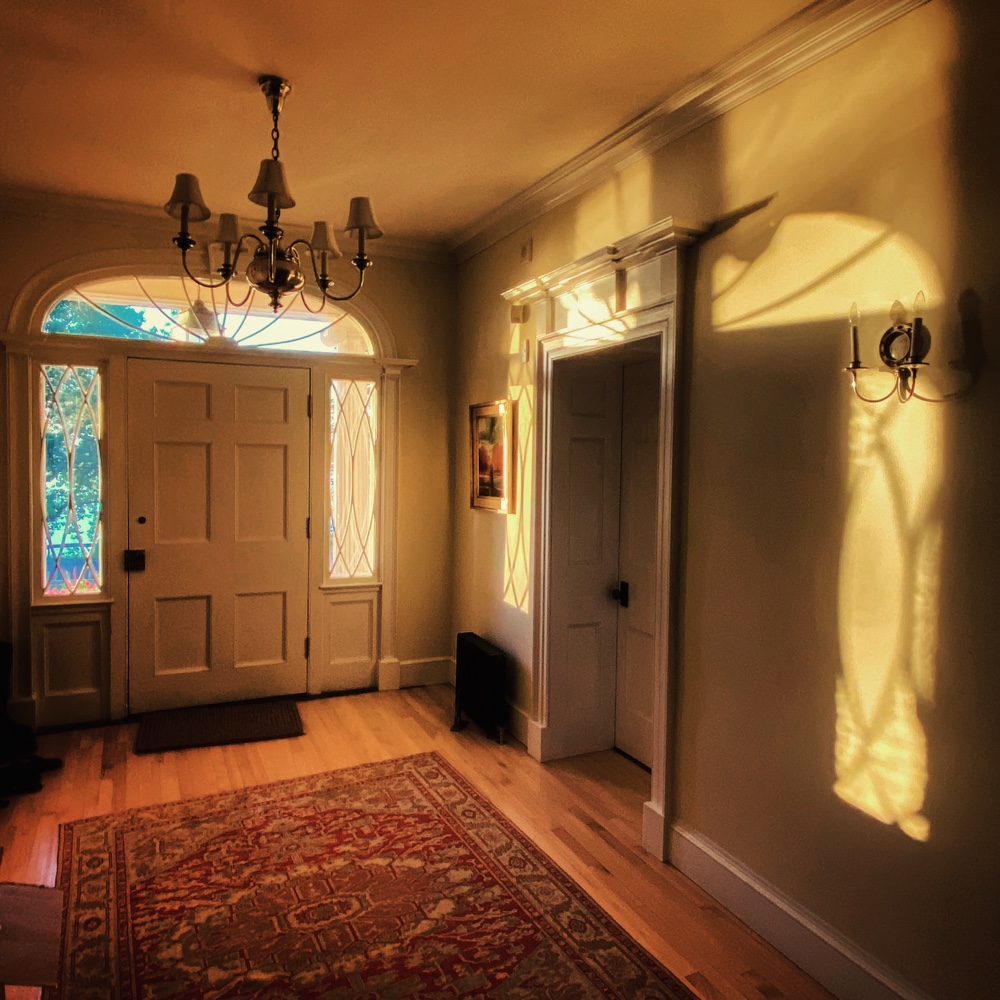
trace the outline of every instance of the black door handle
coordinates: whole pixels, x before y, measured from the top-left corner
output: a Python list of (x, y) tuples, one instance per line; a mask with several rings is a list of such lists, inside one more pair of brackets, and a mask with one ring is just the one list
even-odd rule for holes
[(620, 581), (619, 586), (610, 591), (611, 598), (617, 601), (621, 607), (628, 608), (629, 604), (629, 585), (627, 581)]
[(125, 549), (123, 555), (123, 567), (126, 572), (145, 571), (146, 552), (142, 549)]

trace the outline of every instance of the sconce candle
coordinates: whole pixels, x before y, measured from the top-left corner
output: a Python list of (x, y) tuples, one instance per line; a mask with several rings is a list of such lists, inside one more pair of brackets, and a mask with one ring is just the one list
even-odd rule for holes
[(853, 302), (849, 314), (849, 322), (851, 334), (852, 350), (852, 355), (851, 368), (860, 368), (858, 332), (858, 326), (860, 318), (860, 314), (857, 303)]
[(921, 314), (926, 305), (926, 299), (922, 289), (917, 295), (914, 302), (915, 317), (913, 321), (910, 344), (909, 361), (919, 361), (923, 355), (922, 345), (923, 333), (923, 322)]

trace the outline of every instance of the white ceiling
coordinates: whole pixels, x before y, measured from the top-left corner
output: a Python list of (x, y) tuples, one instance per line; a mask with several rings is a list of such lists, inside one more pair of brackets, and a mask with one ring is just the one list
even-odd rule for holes
[(177, 171), (195, 172), (211, 210), (260, 214), (245, 198), (270, 147), (270, 119), (255, 81), (260, 73), (282, 74), (293, 84), (281, 118), (281, 152), (296, 205), (285, 217), (305, 223), (323, 217), (342, 227), (350, 195), (369, 194), (382, 228), (393, 235), (447, 242), (502, 203), (676, 91), (680, 85), (723, 61), (808, 4), (805, 0), (456, 0), (266, 3), (224, 0), (0, 0), (0, 76), (6, 96), (0, 159), (0, 184), (163, 206)]

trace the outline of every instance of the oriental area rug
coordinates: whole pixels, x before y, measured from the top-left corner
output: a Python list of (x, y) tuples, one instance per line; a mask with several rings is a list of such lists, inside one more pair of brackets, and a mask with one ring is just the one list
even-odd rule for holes
[(42, 993), (47, 1000), (244, 998), (337, 997), (377, 1000), (413, 997), (604, 998), (695, 1000), (694, 994), (647, 953), (554, 864), (438, 755), (433, 752), (71, 823), (61, 828), (58, 882), (66, 898), (59, 987)]

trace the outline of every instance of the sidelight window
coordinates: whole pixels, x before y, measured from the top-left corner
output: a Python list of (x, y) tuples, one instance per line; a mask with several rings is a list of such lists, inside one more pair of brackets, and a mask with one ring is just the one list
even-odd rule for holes
[(378, 395), (376, 382), (369, 380), (332, 379), (330, 383), (329, 547), (328, 552), (328, 574), (332, 580), (375, 577), (378, 416)]
[(61, 597), (98, 594), (103, 588), (103, 547), (102, 524), (103, 494), (101, 407), (101, 374), (95, 366), (44, 364), (39, 369), (41, 412), (40, 472), (41, 482), (41, 569), (42, 591), (46, 596)]

